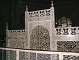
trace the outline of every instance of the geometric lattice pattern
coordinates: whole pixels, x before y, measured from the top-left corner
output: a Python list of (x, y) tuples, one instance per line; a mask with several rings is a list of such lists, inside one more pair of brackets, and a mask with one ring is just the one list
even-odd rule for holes
[(28, 52), (20, 52), (19, 55), (19, 60), (29, 60), (29, 57)]
[(6, 60), (16, 60), (16, 52), (14, 51), (6, 51)]
[(64, 55), (63, 58), (63, 60), (79, 60), (79, 56), (75, 56), (69, 55)]
[(41, 54), (39, 53), (35, 54), (37, 53), (33, 53), (29, 52), (31, 53), (25, 52), (20, 52), (19, 55), (19, 59), (22, 60), (51, 60), (51, 56), (52, 58), (52, 60), (59, 60), (59, 55), (55, 54)]
[(50, 50), (50, 40), (49, 31), (45, 28), (42, 26), (37, 26), (37, 27), (33, 29), (30, 37), (30, 47), (31, 49), (44, 50)]
[(58, 51), (69, 52), (79, 52), (79, 41), (57, 41), (57, 49)]
[(30, 53), (30, 60), (36, 60), (36, 53)]
[[(29, 12), (29, 14), (30, 18), (35, 17), (39, 17), (46, 16), (50, 16), (51, 13), (50, 10), (43, 10), (39, 11)], [(34, 20), (33, 19), (33, 21), (34, 21)]]
[(37, 60), (51, 60), (50, 54), (37, 54)]

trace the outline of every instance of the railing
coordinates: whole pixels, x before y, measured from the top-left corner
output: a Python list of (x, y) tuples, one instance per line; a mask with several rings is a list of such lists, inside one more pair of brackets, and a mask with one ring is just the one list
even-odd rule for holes
[(79, 35), (79, 27), (63, 27), (65, 28), (59, 27), (61, 28), (56, 28), (56, 35)]
[(8, 30), (8, 32), (25, 32), (25, 30)]
[(50, 11), (52, 10), (48, 9), (43, 10), (33, 11), (28, 13), (29, 15), (29, 17), (39, 17), (46, 16), (50, 16), (51, 12)]
[[(65, 52), (56, 52), (46, 51), (42, 51), (28, 50), (17, 49), (5, 48), (0, 48), (0, 54), (2, 54), (2, 60), (4, 60), (4, 52), (7, 52), (5, 53), (6, 57), (6, 60), (79, 60), (79, 53), (75, 53)], [(1, 59), (0, 58), (0, 60), (1, 60)]]
[(44, 21), (45, 20), (46, 21), (51, 19), (51, 15), (53, 17), (52, 15), (53, 13), (51, 9), (47, 9), (43, 10), (33, 11), (29, 11), (31, 12), (26, 13), (26, 17), (28, 14), (28, 21), (31, 21), (29, 22), (34, 21)]

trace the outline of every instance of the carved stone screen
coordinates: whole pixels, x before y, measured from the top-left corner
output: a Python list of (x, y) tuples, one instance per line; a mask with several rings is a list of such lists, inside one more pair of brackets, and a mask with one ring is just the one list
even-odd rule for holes
[(58, 51), (69, 52), (79, 52), (79, 41), (58, 41), (57, 44), (57, 49)]
[(27, 52), (19, 52), (19, 60), (29, 60), (29, 53)]
[(10, 50), (6, 51), (6, 60), (16, 60), (16, 52), (14, 51), (8, 51)]
[(37, 60), (51, 60), (50, 54), (37, 54)]
[(30, 60), (36, 60), (36, 53), (30, 53)]
[(49, 31), (45, 28), (42, 26), (36, 26), (32, 31), (31, 35), (30, 36), (30, 47), (31, 49), (44, 50), (50, 50), (50, 40)]
[(79, 60), (79, 56), (75, 56), (69, 55), (64, 55), (63, 58), (63, 60)]

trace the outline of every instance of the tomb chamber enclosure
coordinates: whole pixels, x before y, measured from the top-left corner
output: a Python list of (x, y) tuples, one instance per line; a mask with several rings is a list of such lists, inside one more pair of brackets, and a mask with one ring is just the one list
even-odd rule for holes
[(6, 47), (15, 48), (31, 49), (36, 50), (41, 50), (54, 51), (58, 51), (73, 52), (79, 52), (79, 46), (78, 48), (79, 44), (79, 27), (72, 27), (72, 23), (70, 18), (63, 17), (59, 18), (56, 22), (55, 19), (55, 13), (53, 3), (51, 3), (51, 7), (48, 9), (33, 11), (28, 11), (28, 7), (26, 7), (25, 16), (25, 29), (21, 30), (9, 30), (7, 27), (6, 32)]

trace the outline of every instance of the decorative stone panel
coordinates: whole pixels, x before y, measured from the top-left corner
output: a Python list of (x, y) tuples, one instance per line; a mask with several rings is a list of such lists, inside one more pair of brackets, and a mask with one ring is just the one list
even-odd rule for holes
[(75, 56), (69, 55), (64, 55), (63, 58), (63, 60), (79, 60), (79, 56)]
[(46, 10), (41, 10), (29, 12), (28, 14), (30, 18), (33, 17), (38, 17), (47, 16), (51, 15), (51, 10), (49, 9), (44, 9)]
[(19, 55), (19, 59), (22, 60), (29, 60), (29, 53), (27, 52), (20, 52)]
[(37, 60), (51, 60), (50, 54), (37, 54)]
[(16, 52), (14, 51), (6, 51), (6, 60), (16, 60)]
[(64, 27), (62, 28), (61, 26), (60, 28), (56, 28), (56, 35), (55, 33), (56, 37), (56, 40), (61, 41), (79, 41), (79, 27)]
[(58, 51), (69, 52), (79, 52), (79, 41), (57, 41), (57, 49)]
[(36, 60), (36, 53), (30, 53), (30, 60)]
[(32, 22), (35, 21), (46, 21), (51, 19), (51, 14), (52, 16), (51, 11), (51, 9), (44, 9), (46, 10), (41, 10), (28, 12), (28, 21)]
[(32, 32), (30, 38), (30, 47), (31, 49), (44, 50), (50, 50), (50, 39), (48, 30), (42, 26), (38, 26), (36, 27), (32, 30)]
[(6, 42), (7, 43), (6, 47), (15, 48), (21, 48), (26, 49), (28, 45), (28, 44), (27, 41), (28, 43), (27, 37), (27, 33), (25, 32), (19, 31), (21, 32), (14, 32), (18, 30), (16, 30), (13, 32), (8, 32), (8, 36)]

